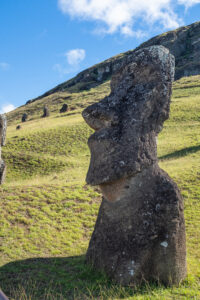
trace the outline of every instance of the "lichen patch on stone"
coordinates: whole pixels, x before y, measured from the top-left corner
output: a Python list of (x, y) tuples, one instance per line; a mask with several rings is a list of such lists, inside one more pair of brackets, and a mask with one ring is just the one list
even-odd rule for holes
[(168, 243), (169, 242), (165, 241), (160, 244), (160, 245), (166, 248), (168, 247)]

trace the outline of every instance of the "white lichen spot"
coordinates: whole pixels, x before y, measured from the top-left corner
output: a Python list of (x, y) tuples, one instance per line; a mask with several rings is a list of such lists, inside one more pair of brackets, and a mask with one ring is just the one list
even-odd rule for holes
[(135, 275), (134, 274), (134, 270), (132, 268), (129, 273), (130, 273), (131, 276)]
[(167, 241), (165, 241), (160, 244), (160, 245), (166, 248), (167, 246), (168, 248), (168, 244)]
[(104, 180), (101, 181), (105, 182), (109, 180), (109, 176), (108, 176), (102, 179)]

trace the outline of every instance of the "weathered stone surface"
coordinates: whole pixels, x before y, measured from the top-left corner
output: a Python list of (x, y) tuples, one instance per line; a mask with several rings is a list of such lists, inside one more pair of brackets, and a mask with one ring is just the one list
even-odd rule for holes
[(93, 185), (100, 185), (103, 195), (103, 199), (87, 253), (87, 262), (92, 264), (98, 269), (102, 269), (120, 284), (139, 283), (145, 280), (156, 280), (168, 284), (177, 284), (186, 276), (186, 261), (185, 230), (183, 210), (183, 201), (177, 186), (165, 172), (158, 167), (156, 137), (161, 130), (164, 121), (168, 118), (172, 83), (174, 75), (174, 58), (167, 49), (161, 46), (153, 46), (135, 52), (131, 62), (114, 75), (111, 81), (111, 94), (99, 102), (90, 106), (83, 111), (83, 116), (88, 125), (94, 129), (95, 133), (89, 138), (88, 143), (91, 153), (91, 159), (86, 181)]
[(4, 181), (5, 177), (6, 167), (4, 162), (1, 158), (1, 147), (5, 145), (6, 135), (7, 123), (6, 116), (4, 115), (0, 115), (0, 183), (1, 185)]

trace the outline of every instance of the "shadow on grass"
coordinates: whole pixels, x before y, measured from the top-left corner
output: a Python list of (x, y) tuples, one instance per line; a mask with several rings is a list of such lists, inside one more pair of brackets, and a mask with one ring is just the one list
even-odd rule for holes
[[(17, 261), (6, 264), (0, 268), (0, 285), (5, 294), (11, 299), (29, 299), (34, 300), (39, 299), (43, 300), (50, 299), (83, 299), (91, 294), (94, 296), (99, 294), (99, 284), (109, 286), (109, 282), (104, 274), (96, 272), (89, 266), (85, 264), (85, 256), (74, 256), (65, 258), (61, 257), (49, 258), (36, 258)], [(83, 298), (80, 296), (84, 294)]]
[[(37, 258), (35, 258), (11, 262), (1, 267), (0, 268), (0, 284), (1, 288), (10, 300), (69, 300), (74, 299), (78, 300), (111, 299), (135, 299), (156, 300), (154, 299), (164, 300), (166, 293), (170, 291), (161, 284), (153, 282), (149, 283), (144, 283), (140, 286), (130, 286), (124, 287), (115, 284), (102, 273), (96, 271), (85, 263), (85, 256), (76, 256), (72, 257)], [(191, 283), (185, 281), (185, 289), (187, 286), (190, 292), (191, 289)], [(175, 295), (177, 295), (178, 290), (175, 288)]]
[(11, 262), (1, 267), (0, 268), (0, 287), (10, 300), (69, 300), (74, 299), (78, 300), (95, 299), (126, 299), (138, 295), (141, 297), (146, 295), (146, 297), (140, 299), (156, 299), (151, 297), (155, 291), (163, 293), (162, 292), (164, 287), (154, 283), (148, 284), (146, 283), (139, 287), (128, 286), (124, 287), (115, 284), (102, 273), (96, 271), (85, 263), (85, 256), (76, 256), (72, 257), (36, 258)]
[(176, 151), (172, 153), (167, 154), (163, 156), (160, 156), (159, 159), (161, 160), (170, 159), (182, 157), (190, 154), (195, 153), (199, 151), (200, 151), (200, 145), (196, 145), (198, 146), (193, 146), (189, 147)]

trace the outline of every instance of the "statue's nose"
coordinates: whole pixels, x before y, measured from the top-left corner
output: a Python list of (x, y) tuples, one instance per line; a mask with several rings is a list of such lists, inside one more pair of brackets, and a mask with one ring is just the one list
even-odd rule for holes
[(82, 116), (89, 126), (95, 130), (99, 130), (106, 127), (109, 127), (117, 125), (119, 121), (118, 119), (119, 119), (115, 112), (107, 107), (104, 107), (100, 105), (96, 104), (90, 106), (83, 111)]

